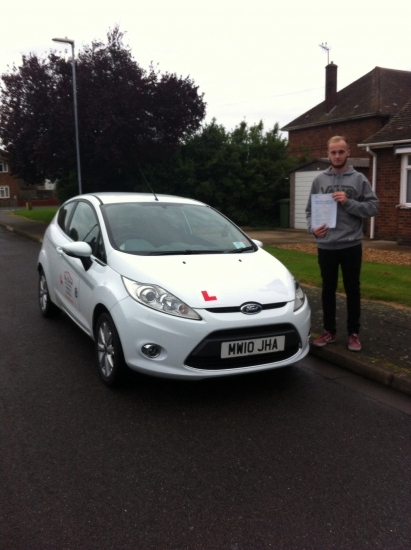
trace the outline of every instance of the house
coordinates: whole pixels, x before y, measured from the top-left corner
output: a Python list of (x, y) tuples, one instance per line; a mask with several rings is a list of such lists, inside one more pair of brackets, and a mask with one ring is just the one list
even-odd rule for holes
[[(292, 172), (290, 180), (290, 227), (301, 227), (301, 205), (307, 202), (309, 191), (307, 181), (314, 178), (320, 162), (328, 162), (326, 156), (326, 143), (332, 135), (345, 135), (350, 142), (352, 165), (372, 180), (372, 169), (368, 167), (375, 162), (373, 154), (367, 150), (365, 140), (379, 132), (400, 112), (411, 96), (411, 72), (376, 67), (364, 76), (337, 92), (337, 65), (331, 62), (325, 69), (325, 100), (280, 129), (289, 133), (289, 153), (295, 157), (303, 153), (315, 159), (312, 164)], [(382, 239), (397, 240), (397, 236), (385, 222), (383, 217), (378, 216), (367, 224), (366, 233), (373, 238), (377, 235)], [(378, 197), (383, 201), (385, 197)]]
[(60, 204), (55, 196), (55, 184), (46, 179), (43, 185), (29, 186), (23, 180), (12, 175), (10, 169), (8, 162), (8, 155), (5, 151), (0, 149), (0, 207), (14, 207), (23, 206), (28, 202), (36, 206), (56, 206)]
[(358, 144), (358, 147), (363, 148), (373, 156), (371, 168), (371, 179), (380, 200), (380, 206), (379, 213), (376, 219), (375, 237), (381, 239), (396, 240), (398, 244), (411, 246), (411, 92), (410, 99), (400, 111), (380, 130)]
[(0, 206), (16, 206), (18, 201), (19, 195), (19, 187), (21, 186), (22, 180), (20, 180), (11, 175), (9, 168), (8, 161), (8, 156), (6, 152), (0, 149)]

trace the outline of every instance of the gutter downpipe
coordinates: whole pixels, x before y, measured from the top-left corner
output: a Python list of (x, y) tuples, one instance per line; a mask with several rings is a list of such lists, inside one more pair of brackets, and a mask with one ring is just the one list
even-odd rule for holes
[[(377, 165), (377, 154), (373, 151), (371, 149), (368, 145), (366, 148), (367, 152), (372, 155), (373, 159), (373, 163), (372, 184), (372, 188), (375, 194), (376, 192), (376, 187)], [(370, 225), (370, 239), (374, 239), (375, 231), (375, 216), (371, 218)]]

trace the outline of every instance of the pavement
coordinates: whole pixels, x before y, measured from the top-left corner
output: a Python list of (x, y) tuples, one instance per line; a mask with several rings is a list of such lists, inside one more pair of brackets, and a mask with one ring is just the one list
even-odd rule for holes
[[(353, 353), (347, 349), (345, 325), (346, 312), (344, 295), (337, 295), (337, 321), (341, 330), (337, 335), (337, 342), (321, 348), (310, 345), (310, 353), (321, 359), (411, 396), (411, 309), (381, 302), (362, 300), (361, 333), (362, 351)], [(42, 242), (47, 223), (28, 220), (24, 217), (13, 215), (13, 210), (0, 208), (0, 225), (8, 230), (27, 237), (37, 242)], [(282, 229), (273, 231), (262, 231), (246, 230), (249, 236), (270, 245), (312, 243), (314, 238), (303, 230)], [(310, 304), (312, 315), (312, 331), (313, 339), (322, 333), (321, 289), (303, 286)], [(363, 247), (391, 251), (398, 251), (411, 254), (411, 247), (398, 246), (396, 242), (364, 239)]]

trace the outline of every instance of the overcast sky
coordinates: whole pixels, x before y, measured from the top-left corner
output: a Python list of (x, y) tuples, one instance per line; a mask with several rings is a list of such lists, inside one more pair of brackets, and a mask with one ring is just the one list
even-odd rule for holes
[(263, 120), (266, 131), (278, 122), (281, 127), (323, 100), (327, 56), (318, 45), (324, 43), (331, 47), (330, 60), (338, 65), (338, 91), (378, 66), (395, 69), (411, 71), (411, 0), (403, 0), (379, 3), (372, 0), (346, 0), (342, 2), (279, 0), (70, 0), (14, 0), (3, 5), (0, 39), (0, 73), (6, 72), (13, 63), (20, 64), (21, 56), (32, 51), (43, 55), (53, 48), (64, 52), (64, 46), (52, 42), (52, 37), (67, 37), (75, 40), (77, 50), (97, 39), (105, 39), (108, 30), (118, 24), (138, 64), (147, 69), (152, 60), (163, 71), (191, 77), (204, 95), (207, 106), (207, 122), (214, 118), (230, 131), (244, 119), (251, 125)]

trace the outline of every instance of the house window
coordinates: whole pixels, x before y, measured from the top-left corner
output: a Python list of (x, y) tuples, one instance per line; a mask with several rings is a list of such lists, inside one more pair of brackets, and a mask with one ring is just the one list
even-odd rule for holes
[(10, 191), (8, 186), (1, 186), (0, 189), (0, 199), (7, 198), (11, 197), (10, 196)]
[(8, 172), (8, 166), (6, 162), (2, 161), (0, 161), (0, 172)]
[(411, 205), (411, 154), (403, 154), (402, 157), (401, 182), (401, 188), (400, 203), (403, 204)]
[(405, 193), (406, 197), (406, 203), (407, 203), (411, 204), (411, 155), (408, 155), (408, 159), (406, 169), (406, 189)]

